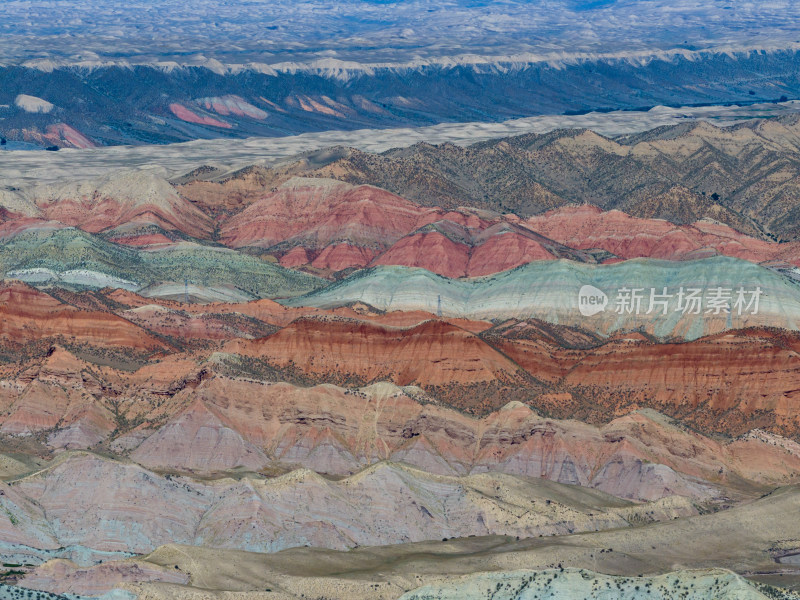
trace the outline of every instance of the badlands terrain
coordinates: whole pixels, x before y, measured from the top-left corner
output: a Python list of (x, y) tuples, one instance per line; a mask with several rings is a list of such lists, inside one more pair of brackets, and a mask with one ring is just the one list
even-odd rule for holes
[[(796, 202), (800, 172), (800, 119), (787, 115), (721, 127), (698, 121), (610, 137), (585, 129), (523, 135), (466, 145), (422, 143), (377, 153), (339, 146), (267, 162), (225, 166), (210, 157), (166, 178), (156, 168), (109, 169), (90, 178), (15, 180), (0, 191), (0, 598), (292, 598), (439, 599), (464, 598), (796, 598), (800, 583), (800, 233)], [(642, 296), (626, 305), (624, 289)]]

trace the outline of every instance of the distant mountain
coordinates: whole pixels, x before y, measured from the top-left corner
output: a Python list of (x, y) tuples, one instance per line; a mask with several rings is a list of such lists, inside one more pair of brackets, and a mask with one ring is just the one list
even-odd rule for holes
[[(377, 154), (339, 147), (310, 152), (272, 167), (256, 165), (235, 169), (201, 166), (169, 182), (146, 168), (109, 173), (87, 180), (0, 189), (0, 266), (5, 276), (37, 284), (82, 288), (119, 287), (155, 297), (180, 298), (187, 292), (197, 301), (213, 301), (298, 296), (351, 276), (360, 269), (397, 266), (419, 268), (453, 279), (486, 276), (534, 263), (564, 259), (588, 265), (607, 264), (639, 258), (679, 261), (728, 256), (759, 264), (797, 281), (800, 255), (799, 238), (800, 117), (786, 117), (721, 127), (694, 122), (611, 139), (587, 130), (567, 130), (488, 141), (470, 146), (418, 144)], [(546, 313), (510, 313), (496, 306), (501, 316), (540, 316)], [(774, 323), (794, 327), (783, 315)], [(668, 336), (671, 325), (657, 333)], [(365, 275), (358, 272), (347, 284)]]
[(96, 145), (167, 143), (206, 138), (264, 136), (272, 137), (316, 131), (414, 126), (464, 122), (497, 122), (518, 117), (672, 106), (765, 102), (800, 98), (800, 81), (796, 68), (796, 49), (763, 51), (656, 52), (633, 55), (558, 57), (546, 60), (541, 56), (501, 57), (476, 62), (459, 59), (391, 65), (364, 65), (334, 61), (303, 65), (226, 67), (211, 60), (203, 66), (179, 66), (174, 63), (119, 66), (96, 61), (74, 66), (42, 65), (0, 67), (0, 134), (14, 142), (26, 142), (43, 147), (89, 147)]
[(355, 184), (368, 182), (420, 203), (448, 207), (467, 205), (530, 216), (570, 203), (590, 203), (605, 209), (618, 209), (638, 217), (663, 219), (684, 225), (705, 217), (723, 222), (744, 233), (786, 240), (800, 239), (800, 205), (795, 200), (800, 194), (797, 181), (800, 176), (800, 118), (793, 116), (770, 120), (744, 122), (736, 126), (719, 128), (701, 121), (660, 128), (642, 134), (611, 139), (587, 130), (563, 130), (488, 141), (465, 147), (449, 144), (434, 146), (424, 143), (375, 155), (353, 150), (323, 166), (306, 170), (308, 174), (337, 178)]

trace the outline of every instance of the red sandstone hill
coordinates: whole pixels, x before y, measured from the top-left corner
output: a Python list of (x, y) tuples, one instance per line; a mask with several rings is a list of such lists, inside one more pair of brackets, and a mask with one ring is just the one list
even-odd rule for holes
[(680, 226), (665, 220), (632, 217), (617, 210), (604, 212), (595, 206), (562, 207), (528, 219), (468, 207), (451, 210), (423, 206), (380, 188), (326, 179), (280, 177), (271, 179), (255, 171), (249, 176), (229, 179), (222, 183), (197, 181), (177, 186), (141, 173), (122, 173), (89, 183), (35, 188), (23, 214), (4, 209), (0, 226), (0, 242), (29, 231), (74, 226), (91, 233), (101, 233), (107, 242), (146, 247), (169, 245), (185, 237), (218, 241), (229, 247), (263, 255), (265, 260), (277, 260), (284, 267), (307, 270), (326, 277), (341, 276), (349, 271), (373, 265), (399, 265), (424, 268), (448, 277), (467, 277), (488, 275), (534, 261), (567, 258), (580, 261), (613, 261), (641, 257), (681, 260), (720, 254), (755, 262), (776, 261), (800, 267), (800, 246), (796, 243), (779, 244), (743, 234), (728, 226), (707, 219)]
[(425, 321), (409, 328), (383, 326), (375, 323), (341, 318), (316, 319), (302, 317), (269, 337), (249, 342), (235, 341), (225, 345), (224, 351), (262, 359), (272, 365), (296, 369), (317, 379), (336, 381), (352, 380), (365, 382), (388, 380), (400, 385), (415, 384), (427, 386), (466, 385), (499, 381), (522, 381), (520, 368), (474, 334), (447, 322), (438, 320)]
[(4, 345), (19, 346), (58, 337), (70, 342), (95, 346), (103, 348), (114, 347), (144, 351), (165, 350), (169, 347), (152, 334), (127, 320), (108, 312), (96, 310), (85, 310), (66, 304), (47, 294), (19, 282), (8, 281), (0, 283), (0, 339)]
[(517, 225), (505, 222), (483, 223), (477, 228), (468, 228), (448, 220), (442, 220), (422, 228), (401, 239), (373, 261), (372, 265), (395, 265), (424, 268), (443, 276), (452, 278), (488, 275), (513, 268), (534, 261), (567, 258), (584, 262), (595, 262), (589, 254), (576, 251)]
[[(359, 320), (392, 327), (411, 327), (433, 318), (433, 314), (422, 311), (396, 311), (384, 313), (362, 306), (344, 307), (328, 310), (306, 307), (289, 308), (268, 299), (263, 299), (240, 303), (222, 303), (196, 304), (143, 297), (135, 293), (118, 289), (107, 289), (94, 293), (83, 293), (59, 292), (61, 296), (68, 298), (71, 304), (93, 310), (110, 310), (150, 330), (179, 338), (206, 339), (227, 339), (257, 337), (265, 337), (267, 333), (258, 334), (259, 330), (273, 332), (276, 327), (282, 327), (301, 317), (323, 317), (334, 316)], [(478, 333), (492, 327), (490, 322), (455, 318), (449, 318), (445, 321), (473, 333)], [(203, 338), (204, 330), (208, 332), (207, 338)]]
[(18, 374), (0, 397), (0, 432), (7, 434), (28, 434), (44, 431), (49, 433), (48, 444), (60, 448), (83, 448), (99, 443), (115, 428), (114, 415), (103, 399), (103, 383), (96, 367), (61, 348), (55, 347), (39, 360), (35, 360)]
[(221, 229), (221, 239), (227, 246), (268, 249), (287, 268), (309, 267), (322, 272), (334, 272), (371, 265), (399, 265), (421, 267), (448, 277), (479, 276), (512, 268), (531, 261), (567, 257), (579, 260), (592, 260), (588, 254), (576, 251), (513, 223), (505, 222), (501, 215), (467, 209), (448, 211), (420, 206), (383, 190), (369, 186), (354, 186), (331, 180), (292, 179), (226, 222)]
[[(471, 412), (481, 413), (496, 408), (511, 399), (520, 399), (553, 415), (603, 422), (637, 408), (650, 407), (709, 431), (738, 435), (758, 426), (790, 436), (800, 434), (800, 396), (795, 389), (800, 376), (800, 335), (760, 330), (731, 332), (684, 343), (659, 343), (639, 334), (621, 335), (607, 341), (580, 330), (535, 322), (509, 323), (484, 331), (477, 337), (453, 325), (433, 320), (405, 329), (380, 326), (371, 321), (300, 319), (267, 338), (250, 342), (234, 341), (223, 347), (226, 352), (253, 357), (316, 381), (363, 382), (389, 380), (401, 385), (414, 383), (440, 396), (440, 400)], [(495, 387), (513, 381), (513, 392)]]
[(376, 252), (424, 223), (427, 214), (428, 221), (437, 219), (439, 211), (422, 207), (384, 190), (370, 186), (353, 186), (330, 180), (292, 179), (275, 192), (269, 193), (223, 224), (220, 237), (224, 244), (234, 248), (249, 247), (267, 248), (285, 242), (286, 250), (298, 245), (318, 252), (335, 243), (344, 243)]
[[(213, 471), (243, 465), (265, 465), (268, 456), (286, 466), (303, 466), (322, 472), (344, 475), (376, 460), (403, 461), (435, 473), (460, 474), (489, 470), (544, 478), (567, 483), (597, 487), (615, 495), (649, 500), (674, 493), (703, 498), (714, 486), (737, 482), (737, 476), (754, 482), (788, 482), (800, 461), (800, 445), (760, 432), (727, 443), (713, 440), (679, 425), (652, 411), (638, 411), (599, 427), (576, 422), (543, 418), (520, 403), (512, 403), (479, 419), (437, 405), (419, 403), (409, 389), (383, 383), (352, 391), (328, 385), (301, 388), (284, 383), (265, 384), (216, 376), (208, 379), (170, 408), (170, 418), (142, 442), (127, 438), (137, 446), (131, 457), (150, 468)], [(198, 447), (197, 435), (203, 436), (218, 452)]]
[[(327, 311), (316, 309), (287, 309), (267, 300), (240, 304), (188, 305), (167, 301), (152, 301), (124, 291), (61, 293), (57, 298), (20, 283), (7, 282), (0, 290), (0, 332), (5, 360), (11, 360), (22, 349), (35, 355), (54, 341), (79, 350), (84, 359), (136, 369), (143, 354), (157, 352), (163, 358), (124, 378), (135, 388), (163, 397), (203, 380), (201, 363), (217, 350), (235, 358), (227, 368), (237, 370), (236, 354), (256, 361), (254, 375), (312, 382), (364, 383), (383, 380), (420, 386), (439, 401), (479, 415), (517, 399), (552, 415), (604, 422), (638, 408), (650, 407), (704, 430), (737, 435), (756, 427), (790, 436), (800, 436), (800, 399), (796, 383), (800, 378), (800, 335), (761, 329), (734, 331), (680, 343), (660, 343), (640, 334), (623, 334), (609, 340), (579, 329), (531, 321), (509, 322), (493, 327), (489, 323), (438, 319), (424, 312), (380, 314), (362, 306)], [(107, 349), (118, 353), (108, 358)], [(258, 364), (269, 366), (260, 372)]]
[(794, 437), (800, 432), (800, 335), (788, 332), (756, 329), (727, 332), (683, 343), (658, 343), (638, 334), (622, 335), (602, 343), (565, 344), (541, 335), (515, 336), (513, 326), (486, 331), (482, 337), (538, 379), (548, 383), (560, 393), (541, 396), (533, 404), (554, 415), (574, 417), (599, 422), (641, 407), (650, 407), (706, 430), (730, 434), (741, 434), (757, 426)]
[[(796, 438), (799, 434), (797, 382), (800, 378), (800, 336), (784, 332), (748, 330), (716, 335), (685, 343), (660, 344), (641, 335), (621, 335), (608, 341), (578, 329), (532, 321), (510, 322), (488, 329), (486, 324), (470, 324), (478, 335), (447, 321), (423, 320), (416, 313), (363, 314), (349, 309), (348, 317), (318, 314), (293, 320), (269, 336), (254, 340), (239, 339), (191, 353), (176, 352), (127, 371), (108, 367), (57, 348), (0, 373), (0, 432), (10, 435), (37, 433), (50, 448), (113, 447), (152, 467), (216, 470), (243, 466), (257, 469), (271, 460), (337, 473), (351, 472), (370, 457), (407, 461), (429, 470), (460, 473), (486, 468), (595, 486), (615, 494), (647, 499), (673, 493), (703, 496), (706, 483), (716, 485), (742, 478), (775, 482), (791, 474), (796, 444), (759, 432), (725, 445), (647, 416), (620, 417), (649, 406), (704, 431), (738, 436), (756, 428)], [(59, 311), (91, 314), (97, 323), (116, 318), (118, 336), (127, 327), (147, 335), (145, 330), (102, 310), (104, 297), (115, 310), (129, 311), (148, 306), (138, 295), (121, 292), (81, 293), (70, 297), (82, 310), (20, 284), (8, 284), (3, 291), (4, 307), (21, 305), (43, 311), (42, 323), (72, 324), (69, 319), (53, 321), (48, 316)], [(283, 373), (305, 382), (357, 384), (382, 381), (421, 386), (402, 390), (382, 383), (362, 392), (325, 385), (303, 389), (284, 384), (259, 382), (259, 362), (274, 367), (267, 379)], [(201, 319), (205, 307), (160, 301), (156, 306)], [(263, 302), (213, 307), (213, 314), (225, 314), (224, 309), (275, 311)], [(534, 415), (532, 408), (550, 416), (593, 421), (599, 428), (574, 422), (563, 424)], [(503, 411), (491, 413), (509, 400), (509, 388), (530, 407), (516, 403)], [(196, 436), (201, 435), (215, 452), (200, 452)], [(445, 406), (486, 415), (481, 421)]]
[(774, 260), (783, 260), (800, 267), (800, 243), (779, 244), (754, 238), (739, 232), (724, 224), (708, 220), (698, 221), (690, 225), (676, 225), (665, 220), (636, 218), (617, 210), (604, 212), (597, 207), (585, 205), (578, 207), (564, 207), (524, 220), (521, 224), (562, 244), (578, 249), (603, 249), (622, 259), (648, 257), (672, 260), (718, 254), (755, 262)]
[(151, 468), (204, 473), (236, 469), (286, 469), (301, 466), (336, 475), (355, 472), (376, 460), (402, 461), (435, 473), (462, 474), (490, 471), (550, 479), (559, 482), (595, 487), (619, 496), (645, 500), (677, 494), (704, 500), (729, 486), (758, 493), (760, 486), (790, 483), (800, 464), (800, 447), (794, 442), (759, 431), (728, 442), (712, 439), (650, 411), (637, 411), (600, 426), (543, 417), (520, 403), (512, 403), (479, 419), (434, 403), (417, 389), (381, 383), (358, 389), (346, 389), (327, 384), (309, 387), (221, 376), (192, 361), (167, 360), (128, 374), (95, 367), (59, 349), (32, 363), (13, 379), (0, 378), (0, 432), (9, 435), (41, 434), (51, 448), (101, 448), (104, 453), (128, 453), (133, 460)]
[(517, 225), (505, 223), (500, 215), (466, 209), (451, 211), (422, 207), (383, 190), (369, 186), (354, 187), (340, 182), (325, 180), (294, 179), (254, 203), (224, 224), (221, 231), (221, 240), (228, 246), (268, 249), (286, 267), (309, 267), (324, 272), (334, 272), (376, 264), (419, 266), (449, 277), (459, 277), (489, 274), (532, 261), (567, 256), (586, 260), (588, 255), (574, 251)]
[(195, 238), (207, 238), (214, 227), (210, 218), (181, 196), (168, 182), (141, 172), (115, 174), (98, 181), (37, 190), (34, 199), (42, 217), (80, 228), (91, 233), (120, 229), (116, 237), (123, 239), (125, 233), (149, 226), (165, 231), (178, 231)]
[[(0, 314), (8, 317), (0, 326), (0, 337), (5, 345), (16, 348), (31, 343), (58, 338), (70, 343), (99, 348), (116, 348), (124, 350), (166, 350), (173, 344), (172, 353), (182, 349), (216, 347), (215, 342), (239, 339), (263, 338), (303, 317), (334, 318), (356, 320), (379, 327), (411, 328), (435, 318), (432, 314), (422, 311), (392, 312), (384, 313), (365, 306), (342, 307), (331, 310), (304, 307), (288, 308), (268, 299), (239, 303), (188, 304), (170, 300), (147, 298), (122, 289), (76, 292), (52, 288), (48, 294), (20, 282), (8, 281), (0, 289)], [(443, 322), (476, 334), (492, 327), (490, 322), (451, 318)]]

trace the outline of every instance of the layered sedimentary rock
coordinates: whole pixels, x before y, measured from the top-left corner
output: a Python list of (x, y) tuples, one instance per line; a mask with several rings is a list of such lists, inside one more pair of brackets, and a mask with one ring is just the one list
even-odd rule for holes
[(586, 129), (568, 129), (488, 141), (471, 146), (419, 144), (374, 155), (352, 149), (325, 165), (305, 169), (306, 174), (340, 179), (355, 185), (366, 183), (377, 185), (422, 204), (449, 207), (467, 205), (517, 214), (525, 218), (570, 204), (589, 202), (606, 210), (619, 209), (638, 217), (663, 219), (685, 225), (708, 217), (747, 234), (765, 239), (766, 231), (783, 240), (796, 241), (798, 229), (792, 199), (796, 197), (798, 168), (797, 116), (783, 119), (752, 121), (729, 127), (717, 127), (705, 121), (693, 121), (611, 139)]
[[(126, 583), (139, 583), (160, 582), (176, 584), (187, 584), (189, 580), (188, 576), (180, 570), (163, 568), (143, 561), (114, 562), (89, 566), (81, 566), (67, 559), (54, 559), (38, 567), (34, 571), (27, 574), (19, 583), (25, 588), (63, 594), (67, 593), (77, 595), (93, 597), (101, 596)], [(108, 600), (127, 600), (124, 592), (119, 594), (116, 598), (112, 595)]]
[[(622, 412), (638, 404), (645, 404), (717, 431), (737, 432), (756, 427), (767, 427), (779, 432), (791, 432), (798, 428), (797, 405), (800, 397), (790, 382), (796, 381), (800, 367), (797, 357), (798, 341), (797, 336), (771, 331), (760, 332), (720, 334), (683, 344), (658, 345), (625, 340), (610, 343), (587, 354), (565, 376), (562, 383), (581, 390), (581, 394), (603, 397), (604, 413)], [(579, 409), (578, 414), (585, 415), (584, 409)], [(576, 406), (574, 399), (569, 404)]]
[(371, 265), (394, 265), (423, 268), (434, 273), (451, 278), (470, 277), (488, 275), (507, 270), (535, 261), (568, 258), (582, 262), (596, 262), (590, 254), (578, 251), (521, 227), (498, 219), (496, 223), (482, 223), (476, 227), (468, 228), (448, 220), (440, 221), (424, 227), (401, 239), (372, 261)]
[(388, 327), (363, 321), (335, 318), (298, 319), (269, 337), (251, 342), (234, 341), (224, 347), (227, 352), (259, 358), (279, 367), (288, 367), (333, 381), (337, 379), (361, 381), (391, 380), (400, 385), (416, 383), (431, 386), (498, 381), (525, 383), (518, 367), (474, 334), (445, 321), (428, 320), (412, 327)]
[(43, 218), (56, 221), (92, 232), (106, 231), (121, 228), (128, 231), (147, 226), (155, 226), (166, 231), (176, 231), (194, 237), (207, 237), (214, 226), (207, 216), (178, 194), (167, 181), (139, 171), (111, 173), (102, 180), (58, 186), (37, 188), (30, 192)]
[(0, 337), (5, 344), (21, 346), (27, 343), (55, 338), (61, 338), (102, 348), (119, 347), (144, 351), (163, 350), (169, 346), (149, 332), (120, 317), (101, 310), (80, 310), (32, 287), (16, 282), (0, 282)]
[[(142, 292), (147, 295), (183, 295), (187, 284), (191, 283), (192, 291), (208, 291), (211, 300), (203, 298), (204, 302), (226, 299), (224, 292), (228, 292), (228, 302), (275, 296), (285, 297), (304, 292), (324, 284), (322, 280), (224, 247), (194, 242), (184, 242), (150, 248), (130, 247), (112, 243), (98, 236), (70, 227), (64, 228), (29, 230), (6, 241), (0, 256), (0, 268), (7, 279), (17, 279), (42, 287), (55, 287), (75, 290), (110, 287)], [(221, 297), (214, 298), (214, 290), (219, 290)], [(166, 292), (158, 290), (164, 287), (173, 289)]]
[(613, 255), (617, 260), (644, 257), (675, 260), (718, 254), (758, 263), (773, 260), (782, 260), (796, 266), (800, 265), (800, 248), (796, 242), (779, 244), (743, 234), (727, 225), (710, 220), (697, 221), (691, 224), (676, 225), (666, 220), (635, 218), (619, 210), (603, 211), (598, 207), (586, 205), (578, 207), (565, 207), (529, 218), (522, 223), (531, 229), (570, 247), (583, 250), (602, 249)]
[(269, 460), (258, 447), (248, 442), (234, 429), (225, 425), (203, 402), (198, 400), (148, 438), (131, 453), (131, 457), (142, 464), (177, 470), (190, 470), (218, 472), (240, 467), (251, 470), (257, 470), (266, 466)]
[[(712, 219), (713, 211), (703, 220), (679, 219), (679, 226), (665, 220), (637, 218), (616, 209), (604, 212), (596, 206), (564, 207), (530, 218), (467, 206), (450, 209), (425, 206), (371, 185), (354, 186), (332, 179), (291, 176), (298, 169), (274, 172), (252, 167), (219, 182), (201, 181), (203, 168), (176, 187), (146, 172), (132, 171), (111, 174), (98, 180), (3, 193), (1, 237), (9, 246), (9, 258), (0, 263), (5, 273), (37, 284), (110, 286), (138, 290), (148, 286), (158, 294), (178, 297), (181, 275), (199, 291), (193, 296), (200, 301), (235, 300), (235, 295), (214, 294), (209, 288), (235, 284), (232, 277), (210, 283), (201, 269), (163, 270), (160, 258), (184, 255), (192, 248), (190, 263), (209, 263), (208, 273), (222, 267), (244, 279), (254, 279), (239, 299), (277, 294), (263, 291), (265, 280), (278, 276), (271, 264), (260, 265), (245, 253), (253, 253), (287, 268), (305, 270), (330, 278), (340, 278), (358, 269), (379, 265), (416, 266), (453, 279), (489, 275), (534, 262), (565, 258), (579, 262), (611, 262), (634, 258), (678, 260), (723, 255), (790, 268), (800, 263), (796, 243), (778, 244), (747, 228), (747, 235)], [(71, 260), (75, 245), (86, 245), (81, 261)], [(130, 247), (162, 252), (141, 254), (126, 252)], [(158, 288), (165, 285), (176, 287), (170, 294)], [(667, 201), (659, 196), (647, 200), (662, 204)], [(220, 244), (236, 251), (225, 254)], [(31, 252), (46, 260), (34, 261)], [(61, 255), (49, 256), (57, 247)]]
[(749, 329), (707, 336), (690, 342), (660, 343), (641, 334), (621, 334), (604, 342), (593, 341), (590, 336), (581, 337), (568, 328), (552, 328), (536, 323), (511, 321), (485, 332), (483, 338), (539, 380), (551, 385), (559, 393), (543, 394), (533, 404), (552, 415), (602, 421), (640, 407), (651, 407), (708, 431), (738, 435), (759, 427), (794, 436), (798, 426), (796, 415), (798, 400), (794, 384), (800, 364), (797, 359), (798, 335), (776, 330)]
[(240, 213), (226, 222), (221, 232), (221, 238), (228, 245), (235, 248), (249, 246), (267, 248), (288, 241), (287, 249), (298, 245), (318, 251), (334, 243), (346, 240), (357, 246), (378, 249), (395, 241), (407, 233), (431, 220), (435, 220), (440, 213), (434, 209), (427, 209), (384, 190), (370, 186), (355, 187), (331, 180), (298, 178), (287, 181), (276, 191), (253, 203)]
[[(102, 444), (151, 468), (206, 473), (243, 469), (308, 467), (321, 472), (349, 474), (377, 460), (403, 461), (442, 475), (498, 471), (599, 488), (618, 496), (643, 499), (659, 498), (674, 494), (706, 499), (736, 480), (748, 480), (754, 487), (792, 481), (799, 453), (796, 443), (758, 430), (728, 443), (715, 442), (646, 412), (620, 418), (600, 428), (542, 418), (526, 406), (516, 402), (479, 420), (429, 403), (437, 399), (416, 387), (399, 388), (384, 383), (356, 391), (324, 385), (306, 389), (282, 383), (265, 383), (210, 375), (214, 371), (246, 367), (236, 355), (216, 353), (208, 364), (175, 357), (127, 373), (93, 367), (59, 349), (40, 365), (33, 364), (21, 374), (10, 371), (3, 383), (3, 413), (0, 417), (0, 431), (10, 435), (43, 432), (51, 448), (90, 448)], [(629, 367), (623, 380), (593, 393), (594, 403), (586, 405), (587, 388), (576, 386), (563, 391), (532, 396), (531, 404), (563, 416), (582, 415), (592, 405), (586, 416), (602, 421), (640, 406), (656, 406), (708, 430), (747, 431), (753, 423), (794, 436), (797, 426), (790, 415), (768, 407), (754, 411), (734, 388), (719, 401), (674, 405), (668, 380), (662, 393), (653, 383), (631, 387), (634, 374)], [(587, 352), (589, 363), (602, 354), (603, 346)], [(657, 344), (644, 344), (639, 351), (663, 347)], [(735, 375), (727, 365), (727, 375), (735, 386)], [(712, 339), (694, 343), (703, 347), (716, 342)], [(780, 387), (767, 398), (782, 397)]]
[[(295, 162), (238, 170), (205, 166), (169, 182), (146, 171), (119, 173), (88, 182), (0, 190), (0, 381), (0, 559), (10, 571), (0, 577), (37, 589), (96, 596), (122, 585), (146, 598), (235, 592), (303, 597), (470, 597), (476, 595), (588, 595), (601, 587), (624, 596), (676, 586), (699, 597), (752, 596), (751, 586), (729, 573), (677, 574), (666, 580), (609, 578), (555, 567), (560, 563), (625, 574), (662, 572), (691, 562), (761, 573), (797, 564), (797, 484), (800, 471), (800, 299), (798, 250), (796, 236), (797, 122), (719, 128), (694, 124), (612, 139), (585, 130), (528, 136), (465, 147), (420, 145), (375, 156), (343, 148), (308, 153)], [(237, 95), (210, 94), (164, 105), (173, 118), (211, 128), (241, 117), (260, 122), (267, 114)], [(309, 112), (345, 114), (338, 105), (295, 94), (290, 100)], [(487, 568), (498, 572), (459, 582), (430, 563), (434, 555), (464, 574)], [(335, 581), (332, 592), (308, 581), (308, 570)], [(302, 575), (277, 572), (299, 555)], [(508, 573), (518, 567), (556, 571)], [(391, 545), (421, 543), (413, 551)]]
[(48, 432), (47, 441), (51, 446), (61, 448), (83, 448), (100, 443), (115, 427), (114, 416), (108, 405), (99, 398), (104, 383), (96, 368), (62, 349), (55, 346), (46, 357), (17, 373), (12, 381), (8, 381), (2, 393), (2, 423), (0, 431), (7, 434), (29, 435), (33, 433)]
[[(181, 294), (178, 301), (161, 298), (149, 298), (122, 290), (103, 290), (92, 294), (71, 294), (60, 292), (59, 297), (68, 298), (71, 304), (84, 308), (102, 307), (155, 333), (167, 336), (175, 343), (194, 343), (207, 346), (210, 340), (245, 339), (262, 338), (302, 317), (313, 318), (336, 318), (364, 321), (379, 325), (393, 327), (410, 327), (432, 319), (435, 315), (422, 311), (406, 311), (384, 312), (357, 305), (335, 309), (330, 311), (307, 307), (290, 308), (267, 299), (236, 303), (214, 302), (203, 305), (183, 302)], [(475, 334), (492, 326), (490, 322), (453, 318), (446, 321)]]
[(646, 514), (655, 520), (666, 520), (696, 512), (691, 502), (679, 500), (636, 506), (595, 491), (565, 488), (502, 475), (475, 475), (463, 479), (430, 474), (403, 466), (383, 462), (340, 481), (333, 482), (305, 469), (271, 479), (252, 477), (204, 482), (183, 477), (157, 475), (136, 465), (120, 463), (85, 453), (66, 457), (49, 468), (14, 482), (12, 490), (47, 515), (37, 523), (24, 523), (24, 529), (41, 536), (40, 530), (51, 532), (62, 546), (80, 545), (103, 551), (145, 553), (167, 542), (266, 552), (310, 544), (318, 547), (343, 548), (473, 535), (502, 534), (531, 537), (584, 530), (626, 527)]
[[(746, 479), (755, 487), (791, 482), (800, 463), (800, 449), (795, 442), (759, 431), (725, 443), (694, 433), (654, 412), (642, 411), (616, 419), (601, 427), (544, 418), (518, 402), (479, 420), (443, 407), (420, 403), (428, 398), (416, 387), (399, 388), (385, 383), (354, 391), (327, 385), (304, 388), (283, 383), (267, 384), (217, 377), (205, 381), (194, 390), (179, 393), (165, 408), (169, 416), (165, 423), (157, 411), (144, 421), (147, 428), (117, 437), (115, 449), (134, 448), (130, 457), (151, 468), (205, 473), (234, 468), (254, 469), (268, 465), (290, 468), (300, 466), (331, 474), (348, 474), (379, 460), (401, 461), (435, 473), (454, 474), (502, 472), (598, 488), (620, 497), (654, 499), (677, 494), (703, 499), (716, 494), (718, 488)], [(213, 453), (197, 446), (200, 439), (213, 440)]]
[[(660, 523), (576, 535), (530, 539), (507, 537), (471, 538), (383, 547), (362, 547), (343, 552), (311, 548), (297, 548), (269, 555), (178, 545), (165, 545), (146, 557), (145, 563), (190, 574), (190, 587), (179, 591), (200, 596), (208, 594), (208, 589), (221, 580), (248, 600), (263, 596), (265, 588), (284, 591), (289, 598), (329, 597), (365, 600), (379, 598), (396, 599), (423, 586), (435, 589), (456, 588), (472, 574), (506, 577), (509, 572), (546, 571), (540, 591), (569, 592), (559, 587), (559, 580), (573, 565), (582, 570), (582, 580), (603, 582), (597, 596), (609, 591), (612, 598), (618, 590), (643, 593), (691, 596), (693, 585), (703, 593), (721, 591), (736, 593), (742, 587), (727, 585), (743, 581), (728, 569), (747, 574), (747, 579), (767, 597), (795, 600), (792, 590), (775, 588), (791, 580), (790, 567), (775, 562), (797, 552), (798, 524), (785, 516), (798, 509), (798, 486), (788, 486), (757, 500), (726, 510)], [(136, 590), (159, 599), (174, 593), (175, 587), (146, 583)], [(516, 590), (510, 585), (499, 590), (496, 585), (479, 588), (483, 596)], [(695, 564), (697, 570), (676, 572), (676, 565)], [(594, 572), (615, 574), (595, 578)]]
[[(262, 379), (282, 379), (305, 383), (336, 382), (353, 386), (387, 380), (401, 385), (416, 384), (437, 400), (476, 413), (486, 413), (516, 399), (559, 417), (574, 415), (600, 423), (641, 407), (651, 407), (706, 430), (738, 435), (756, 427), (793, 437), (799, 428), (795, 417), (796, 335), (755, 328), (705, 336), (687, 344), (679, 340), (665, 343), (644, 334), (623, 332), (611, 338), (583, 329), (537, 321), (509, 321), (491, 328), (491, 323), (454, 318), (438, 319), (426, 312), (380, 312), (356, 305), (334, 309), (287, 308), (267, 300), (241, 304), (188, 305), (164, 300), (153, 301), (127, 292), (45, 294), (18, 283), (6, 286), (5, 314), (18, 315), (3, 321), (7, 328), (26, 323), (18, 316), (27, 314), (31, 324), (9, 331), (3, 347), (9, 358), (22, 349), (32, 358), (6, 374), (6, 427), (41, 430), (56, 426), (62, 429), (51, 441), (62, 447), (88, 447), (106, 435), (110, 405), (94, 402), (119, 396), (122, 384), (170, 395), (198, 378), (204, 362), (227, 373), (250, 373)], [(65, 352), (45, 357), (53, 342), (82, 358), (63, 372), (63, 381), (52, 384), (37, 374)], [(96, 362), (134, 370), (127, 374), (93, 367)], [(53, 398), (64, 399), (49, 406), (48, 385), (54, 385)], [(138, 368), (161, 353), (161, 362)], [(705, 322), (724, 316), (699, 315)], [(63, 429), (80, 421), (76, 429)], [(439, 289), (449, 292), (453, 283)]]
[[(425, 270), (396, 267), (378, 267), (364, 271), (313, 293), (285, 302), (289, 306), (311, 306), (331, 308), (359, 301), (383, 310), (425, 310), (459, 317), (493, 319), (532, 317), (553, 323), (576, 326), (605, 334), (627, 330), (643, 330), (662, 338), (692, 339), (727, 329), (751, 326), (771, 326), (796, 330), (800, 325), (800, 297), (797, 284), (776, 272), (745, 261), (724, 257), (682, 262), (634, 260), (612, 265), (591, 265), (562, 260), (532, 263), (494, 276), (455, 281), (437, 276)], [(597, 310), (586, 312), (582, 297), (596, 297)], [(691, 292), (696, 300), (688, 300)]]

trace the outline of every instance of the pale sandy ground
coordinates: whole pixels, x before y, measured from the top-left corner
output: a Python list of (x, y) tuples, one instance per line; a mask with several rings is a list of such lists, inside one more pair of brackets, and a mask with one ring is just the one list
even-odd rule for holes
[(771, 571), (774, 582), (786, 586), (800, 583), (800, 570), (795, 566), (777, 564), (775, 554), (800, 549), (800, 488), (783, 488), (766, 497), (726, 511), (645, 526), (634, 530), (618, 530), (558, 537), (517, 540), (498, 536), (358, 549), (347, 552), (300, 548), (273, 554), (259, 554), (172, 545), (161, 547), (146, 558), (147, 562), (188, 574), (189, 586), (161, 583), (125, 586), (144, 600), (219, 598), (255, 599), (260, 598), (290, 599), (305, 598), (392, 600), (422, 585), (439, 584), (460, 576), (489, 571), (536, 570), (566, 566), (625, 576), (650, 575), (685, 569), (727, 568), (746, 576)]

